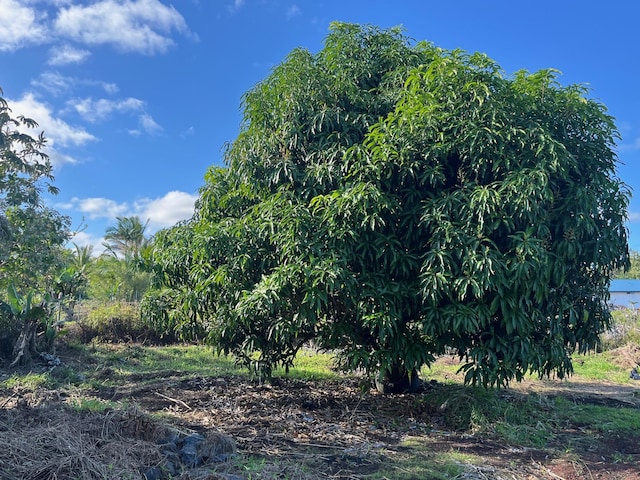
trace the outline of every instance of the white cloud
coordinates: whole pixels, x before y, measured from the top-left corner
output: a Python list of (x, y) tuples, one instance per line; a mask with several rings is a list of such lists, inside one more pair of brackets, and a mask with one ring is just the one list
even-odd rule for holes
[(165, 52), (174, 42), (169, 36), (173, 30), (186, 34), (191, 35), (181, 14), (171, 6), (167, 6), (157, 0), (103, 0), (87, 5), (73, 5), (60, 10), (55, 21), (55, 28), (58, 34), (89, 45), (110, 44), (123, 51), (151, 54)]
[(43, 72), (37, 79), (30, 82), (32, 86), (40, 88), (45, 90), (51, 94), (57, 96), (62, 94), (70, 90), (76, 82), (74, 78), (70, 77), (67, 77), (55, 72)]
[(160, 125), (156, 123), (154, 119), (150, 115), (145, 113), (145, 114), (140, 115), (139, 120), (140, 125), (143, 130), (147, 133), (151, 135), (160, 133), (164, 129)]
[(130, 208), (127, 203), (119, 203), (113, 200), (99, 197), (81, 199), (74, 197), (71, 201), (71, 205), (64, 205), (70, 209), (74, 208), (78, 210), (82, 213), (88, 215), (89, 219), (103, 218), (114, 219), (119, 216), (128, 216)]
[(108, 99), (99, 99), (95, 100), (91, 98), (78, 99), (70, 100), (67, 104), (77, 112), (84, 119), (90, 122), (94, 122), (108, 118), (112, 113), (119, 113), (141, 111), (144, 107), (144, 101), (130, 97), (129, 98), (112, 100)]
[(301, 14), (302, 13), (300, 8), (296, 5), (293, 5), (288, 8), (286, 15), (288, 19), (290, 19)]
[(92, 219), (105, 218), (113, 221), (119, 216), (137, 216), (144, 222), (149, 221), (149, 233), (153, 233), (157, 230), (175, 225), (179, 221), (189, 219), (193, 215), (195, 203), (199, 196), (179, 191), (171, 191), (161, 197), (153, 199), (146, 198), (138, 200), (131, 204), (127, 202), (118, 202), (114, 200), (100, 197), (82, 199), (75, 197), (67, 204), (58, 204), (57, 208), (68, 210), (76, 210)]
[(30, 82), (32, 86), (43, 89), (55, 96), (59, 96), (73, 90), (77, 85), (81, 85), (102, 88), (107, 94), (115, 94), (120, 90), (116, 84), (88, 79), (81, 79), (69, 76), (65, 76), (57, 72), (48, 71), (41, 74), (37, 79)]
[(16, 114), (20, 114), (33, 119), (39, 124), (39, 129), (44, 131), (49, 143), (53, 146), (58, 144), (64, 147), (72, 145), (77, 146), (82, 145), (90, 141), (97, 140), (94, 136), (81, 127), (75, 127), (70, 125), (63, 120), (54, 116), (54, 114), (48, 105), (37, 100), (32, 93), (27, 93), (19, 100), (9, 100), (13, 110)]
[(50, 50), (50, 57), (48, 63), (50, 65), (63, 65), (81, 63), (92, 54), (87, 50), (78, 49), (69, 45), (62, 45), (64, 46), (55, 47)]
[(50, 157), (51, 161), (54, 166), (58, 166), (64, 163), (74, 163), (75, 161), (72, 157), (60, 151), (58, 147), (79, 146), (89, 142), (97, 140), (94, 136), (81, 127), (72, 126), (60, 118), (56, 117), (54, 113), (48, 105), (37, 100), (32, 93), (27, 93), (19, 100), (8, 100), (15, 115), (23, 115), (34, 120), (38, 123), (38, 129), (24, 129), (25, 133), (32, 135), (37, 132), (43, 131), (47, 140), (47, 145), (44, 150)]
[(143, 132), (149, 135), (155, 135), (160, 133), (164, 130), (160, 125), (156, 123), (152, 116), (146, 113), (142, 113), (138, 118), (139, 128), (127, 130), (130, 135), (137, 136), (141, 135)]
[(135, 203), (135, 210), (141, 219), (149, 219), (149, 229), (153, 231), (175, 225), (178, 221), (189, 219), (193, 215), (195, 203), (199, 196), (179, 191), (170, 191), (161, 198), (153, 199), (144, 199)]
[(118, 93), (119, 89), (119, 88), (116, 84), (112, 83), (100, 82), (106, 93), (110, 94), (114, 94)]
[(94, 235), (82, 231), (74, 234), (68, 243), (68, 247), (72, 249), (74, 243), (80, 247), (83, 247), (89, 245), (93, 246), (92, 254), (93, 258), (99, 256), (106, 250), (102, 243), (105, 241), (104, 237), (98, 237)]
[(0, 35), (0, 51), (12, 51), (30, 44), (38, 44), (47, 41), (47, 29), (39, 20), (36, 14), (38, 10), (27, 6), (17, 0), (0, 0)]
[(231, 13), (233, 13), (237, 11), (241, 8), (242, 8), (245, 3), (245, 0), (234, 0), (232, 5), (229, 6), (228, 9)]

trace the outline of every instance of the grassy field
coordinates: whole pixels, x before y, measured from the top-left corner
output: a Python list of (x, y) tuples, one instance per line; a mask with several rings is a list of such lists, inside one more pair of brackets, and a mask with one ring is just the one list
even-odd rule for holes
[[(273, 385), (258, 385), (229, 358), (213, 356), (209, 348), (198, 346), (152, 347), (95, 343), (89, 346), (73, 345), (60, 350), (61, 366), (2, 373), (0, 381), (0, 428), (3, 438), (20, 435), (16, 425), (27, 424), (46, 429), (56, 422), (66, 426), (81, 416), (87, 426), (121, 415), (128, 434), (109, 440), (112, 450), (131, 450), (131, 436), (137, 449), (146, 442), (148, 449), (130, 462), (105, 459), (112, 467), (87, 466), (89, 452), (63, 452), (63, 459), (50, 458), (40, 478), (67, 478), (59, 465), (74, 464), (83, 472), (77, 478), (143, 478), (148, 469), (162, 461), (151, 431), (197, 432), (206, 436), (214, 431), (236, 444), (234, 453), (221, 462), (176, 473), (172, 478), (227, 479), (313, 479), (328, 478), (375, 479), (570, 479), (585, 478), (640, 479), (640, 382), (629, 379), (629, 368), (640, 359), (640, 349), (630, 346), (574, 358), (575, 375), (567, 380), (529, 378), (507, 389), (489, 390), (462, 386), (456, 359), (443, 358), (421, 373), (426, 385), (420, 394), (385, 396), (364, 388), (365, 379), (356, 375), (345, 376), (333, 370), (331, 355), (304, 350), (288, 375), (278, 371)], [(0, 455), (0, 478), (24, 478), (14, 459)], [(15, 456), (25, 446), (19, 439), (6, 450)], [(32, 451), (32, 457), (49, 458), (41, 451)], [(143, 432), (130, 428), (131, 417)], [(44, 417), (42, 425), (28, 419)], [(30, 439), (43, 432), (26, 432)]]

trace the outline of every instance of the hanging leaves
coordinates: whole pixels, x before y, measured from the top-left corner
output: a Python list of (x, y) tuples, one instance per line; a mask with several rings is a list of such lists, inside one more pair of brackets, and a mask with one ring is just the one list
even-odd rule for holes
[(368, 26), (333, 24), (323, 50), (316, 55), (296, 49), (263, 81), (243, 96), (244, 120), (242, 132), (226, 151), (226, 168), (209, 170), (193, 220), (157, 238), (155, 255), (162, 287), (170, 287), (164, 309), (180, 313), (188, 292), (198, 291), (198, 304), (183, 317), (201, 325), (218, 351), (229, 353), (265, 378), (278, 365), (290, 366), (298, 349), (311, 338), (318, 346), (337, 350), (340, 367), (371, 372), (410, 372), (432, 362), (436, 355), (453, 350), (463, 359), (466, 382), (500, 386), (529, 372), (564, 375), (571, 372), (570, 353), (591, 348), (610, 319), (606, 306), (609, 275), (629, 262), (624, 216), (629, 196), (627, 187), (615, 176), (615, 125), (603, 106), (587, 98), (582, 86), (562, 87), (555, 71), (519, 72), (510, 78), (486, 55), (443, 50), (425, 42), (413, 44), (398, 29), (382, 30)]

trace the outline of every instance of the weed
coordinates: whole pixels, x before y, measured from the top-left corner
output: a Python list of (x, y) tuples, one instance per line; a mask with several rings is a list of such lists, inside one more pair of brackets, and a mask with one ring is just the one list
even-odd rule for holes
[(33, 390), (44, 387), (50, 387), (52, 382), (50, 376), (46, 373), (34, 373), (30, 372), (24, 375), (13, 375), (0, 383), (0, 386), (9, 389), (20, 389)]
[(629, 370), (625, 369), (612, 362), (612, 352), (607, 351), (599, 354), (594, 353), (583, 355), (577, 355), (573, 357), (574, 375), (586, 380), (605, 381), (620, 383), (627, 383), (629, 380)]
[(72, 409), (78, 412), (83, 412), (102, 413), (109, 409), (114, 409), (119, 406), (117, 403), (113, 402), (104, 401), (99, 399), (89, 398), (78, 398), (80, 399), (75, 399), (70, 402)]

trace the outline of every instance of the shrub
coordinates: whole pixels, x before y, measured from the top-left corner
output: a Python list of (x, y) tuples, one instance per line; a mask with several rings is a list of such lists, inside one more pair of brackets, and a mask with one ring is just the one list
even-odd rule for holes
[(601, 335), (601, 346), (603, 350), (609, 350), (629, 345), (640, 345), (640, 311), (633, 309), (624, 308), (617, 309), (612, 312), (613, 321), (609, 329)]
[(95, 339), (110, 342), (170, 343), (175, 340), (172, 336), (162, 335), (150, 326), (141, 316), (138, 302), (107, 302), (85, 301), (77, 305), (75, 311), (76, 320), (75, 325), (70, 328), (70, 338), (79, 338), (82, 342), (87, 343)]

